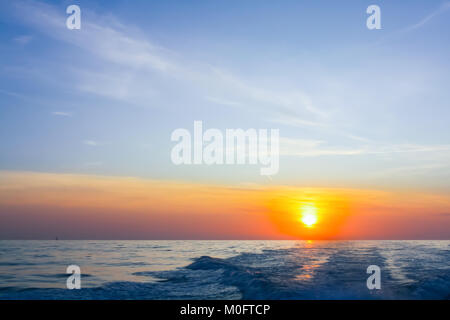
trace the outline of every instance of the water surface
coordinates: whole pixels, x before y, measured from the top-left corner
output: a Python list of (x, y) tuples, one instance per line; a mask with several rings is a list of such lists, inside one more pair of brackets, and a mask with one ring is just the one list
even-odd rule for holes
[[(0, 299), (256, 299), (450, 299), (450, 241), (63, 241), (4, 241), (0, 242)], [(68, 290), (66, 286), (66, 267), (73, 264), (81, 268), (81, 290)], [(368, 275), (366, 271), (369, 264), (381, 267), (381, 290), (368, 290), (366, 284)]]

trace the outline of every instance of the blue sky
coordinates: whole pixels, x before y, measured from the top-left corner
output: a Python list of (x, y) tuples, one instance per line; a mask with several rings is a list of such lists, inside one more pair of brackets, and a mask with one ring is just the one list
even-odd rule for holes
[[(250, 183), (337, 186), (413, 187), (449, 190), (450, 172), (450, 89), (450, 43), (450, 2), (440, 1), (227, 1), (132, 1), (57, 1), (3, 1), (0, 6), (0, 170), (81, 173), (238, 184)], [(192, 130), (193, 120), (202, 120), (206, 128), (280, 128), (281, 144), (280, 172), (270, 179), (259, 175), (259, 168), (250, 166), (174, 166), (170, 160), (170, 133), (179, 127)], [(66, 6), (77, 3), (82, 9), (82, 30), (68, 30), (65, 26)], [(372, 3), (381, 7), (382, 30), (366, 29), (366, 9)]]

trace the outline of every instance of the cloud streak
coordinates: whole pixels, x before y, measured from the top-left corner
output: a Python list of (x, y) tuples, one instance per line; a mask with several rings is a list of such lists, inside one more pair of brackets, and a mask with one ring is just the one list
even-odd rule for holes
[(314, 157), (319, 156), (338, 156), (375, 155), (391, 154), (412, 153), (438, 153), (440, 156), (445, 155), (450, 156), (450, 145), (426, 145), (404, 144), (382, 144), (376, 145), (364, 144), (358, 147), (344, 148), (337, 148), (327, 145), (325, 141), (317, 140), (311, 140), (287, 138), (280, 138), (280, 154), (284, 156)]
[(32, 36), (28, 35), (22, 35), (13, 39), (14, 41), (15, 42), (21, 45), (25, 45), (29, 43), (33, 38)]
[(434, 18), (444, 13), (448, 10), (450, 9), (450, 2), (445, 2), (437, 9), (428, 15), (426, 16), (418, 22), (403, 29), (399, 32), (409, 32), (420, 28), (424, 26), (430, 21)]
[(99, 146), (102, 144), (98, 142), (93, 140), (84, 140), (82, 141), (83, 143), (84, 144), (88, 146), (94, 147)]
[(72, 113), (68, 112), (56, 111), (52, 112), (51, 114), (55, 116), (68, 117), (72, 117)]
[[(326, 113), (315, 106), (311, 98), (304, 91), (298, 90), (282, 92), (252, 84), (241, 77), (222, 68), (203, 62), (188, 60), (178, 53), (155, 44), (145, 38), (140, 30), (126, 26), (111, 16), (105, 17), (96, 15), (85, 8), (82, 16), (88, 16), (92, 19), (84, 18), (82, 29), (74, 33), (62, 27), (66, 17), (50, 5), (31, 1), (16, 3), (24, 23), (31, 24), (47, 35), (59, 41), (68, 43), (89, 52), (102, 62), (110, 64), (106, 73), (103, 68), (96, 71), (77, 68), (74, 72), (80, 82), (77, 86), (82, 91), (105, 96), (113, 99), (128, 100), (136, 104), (146, 104), (152, 99), (154, 90), (163, 90), (160, 77), (169, 77), (173, 79), (173, 86), (181, 86), (211, 102), (228, 106), (262, 110), (271, 114), (286, 114), (317, 119), (326, 117)], [(146, 83), (150, 90), (137, 90), (142, 83)]]

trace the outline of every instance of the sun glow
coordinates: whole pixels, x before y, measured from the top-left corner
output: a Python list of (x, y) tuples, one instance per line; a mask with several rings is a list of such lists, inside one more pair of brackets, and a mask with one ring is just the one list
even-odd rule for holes
[(304, 205), (300, 208), (301, 214), (301, 221), (306, 227), (310, 228), (314, 226), (317, 222), (318, 218), (317, 213), (317, 209), (314, 205), (308, 204), (309, 205)]

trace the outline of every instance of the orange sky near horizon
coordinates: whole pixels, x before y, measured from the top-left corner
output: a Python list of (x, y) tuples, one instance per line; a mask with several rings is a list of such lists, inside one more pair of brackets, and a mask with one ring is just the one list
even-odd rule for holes
[[(49, 173), (0, 171), (0, 239), (51, 239), (57, 236), (62, 239), (450, 239), (450, 196), (443, 193), (426, 193), (414, 191), (370, 190), (342, 188), (318, 188), (250, 185), (233, 186), (197, 184), (187, 182), (150, 180), (137, 178)], [(315, 216), (314, 223), (309, 226), (304, 223), (305, 208)]]

